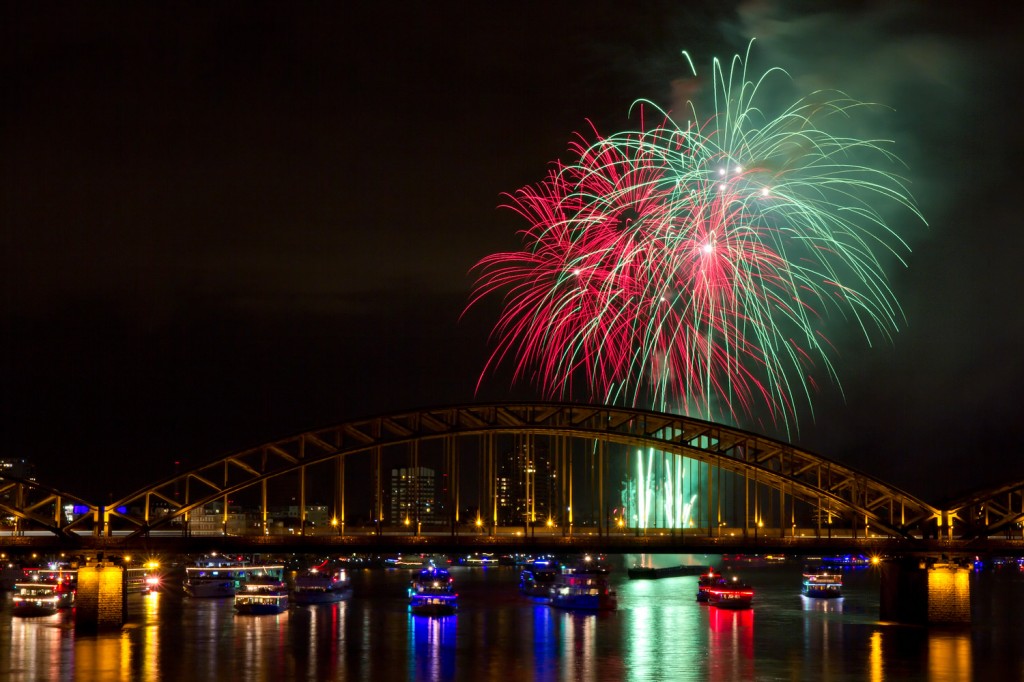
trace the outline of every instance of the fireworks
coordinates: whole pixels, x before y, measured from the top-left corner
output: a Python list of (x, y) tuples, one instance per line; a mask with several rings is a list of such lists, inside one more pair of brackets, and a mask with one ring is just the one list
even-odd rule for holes
[[(747, 74), (748, 59), (736, 56), (728, 64), (712, 63), (713, 114), (702, 119), (694, 101), (668, 115), (649, 102), (638, 102), (639, 128), (608, 135), (580, 135), (570, 146), (571, 161), (555, 165), (544, 181), (514, 193), (508, 205), (525, 219), (521, 251), (488, 255), (477, 266), (478, 276), (470, 306), (485, 296), (504, 295), (504, 309), (493, 331), (495, 348), (483, 375), (503, 363), (513, 363), (515, 379), (532, 381), (549, 397), (581, 397), (731, 421), (766, 409), (770, 420), (787, 428), (796, 423), (798, 406), (808, 406), (821, 375), (838, 384), (831, 345), (823, 333), (826, 319), (839, 315), (868, 339), (890, 337), (903, 317), (883, 269), (908, 248), (887, 223), (885, 213), (894, 208), (923, 220), (901, 179), (888, 171), (899, 163), (884, 142), (828, 133), (864, 105), (839, 94), (814, 93), (771, 116), (759, 97), (782, 72), (773, 68), (753, 81)], [(644, 122), (653, 109), (659, 122), (649, 127)]]

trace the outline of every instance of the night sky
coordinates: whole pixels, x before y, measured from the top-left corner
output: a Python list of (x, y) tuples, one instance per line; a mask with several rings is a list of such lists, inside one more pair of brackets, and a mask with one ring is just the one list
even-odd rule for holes
[(931, 501), (1024, 476), (1022, 221), (1015, 169), (1021, 155), (1022, 12), (1000, 3), (676, 2), (629, 3), (420, 3), (394, 8), (381, 3), (5, 4), (0, 11), (0, 245), (2, 293), (0, 300), (0, 456), (31, 458), (41, 480), (101, 502), (173, 473), (175, 459), (191, 465), (286, 435), (377, 413), (479, 400), (536, 399), (536, 390), (494, 375), (477, 387), (499, 301), (461, 315), (471, 290), (471, 267), (486, 254), (517, 248), (518, 217), (498, 208), (503, 194), (538, 181), (588, 119), (608, 133), (628, 123), (628, 107), (638, 97), (669, 105), (670, 82), (688, 71), (682, 49), (702, 63), (743, 50), (754, 36), (756, 65), (785, 67), (801, 91), (827, 86), (894, 109), (872, 118), (869, 136), (893, 139), (928, 227), (899, 216), (893, 225), (911, 246), (907, 267), (893, 266), (890, 280), (908, 320), (892, 344), (869, 346), (843, 325), (830, 326), (843, 391), (823, 380), (813, 417), (803, 412), (797, 444), (891, 482)]

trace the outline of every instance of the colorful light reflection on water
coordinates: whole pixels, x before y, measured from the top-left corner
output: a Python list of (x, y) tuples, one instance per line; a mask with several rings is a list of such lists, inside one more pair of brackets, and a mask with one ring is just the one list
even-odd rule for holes
[(230, 600), (194, 600), (171, 593), (129, 597), (131, 620), (120, 632), (86, 636), (75, 633), (71, 613), (42, 618), (12, 618), (9, 595), (0, 595), (0, 680), (286, 679), (291, 680), (461, 679), (558, 680), (751, 680), (756, 679), (943, 680), (1024, 679), (1024, 636), (1016, 624), (1024, 602), (1024, 575), (972, 576), (976, 626), (965, 629), (905, 627), (878, 622), (878, 576), (869, 569), (846, 572), (843, 599), (809, 599), (800, 595), (801, 566), (743, 567), (741, 577), (756, 588), (754, 607), (749, 610), (721, 610), (695, 601), (696, 576), (628, 581), (623, 569), (637, 558), (618, 558), (612, 581), (619, 594), (619, 609), (613, 613), (581, 614), (557, 610), (525, 600), (517, 593), (518, 571), (512, 567), (452, 568), (460, 594), (460, 611), (454, 616), (431, 619), (409, 615), (405, 590), (410, 573), (397, 569), (357, 572), (352, 596), (337, 604), (295, 608), (277, 616), (236, 617)]

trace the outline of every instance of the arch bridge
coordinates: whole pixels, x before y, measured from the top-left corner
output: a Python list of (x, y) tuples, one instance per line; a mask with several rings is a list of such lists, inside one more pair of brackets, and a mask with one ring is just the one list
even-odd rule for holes
[(420, 538), (446, 535), (571, 537), (584, 532), (602, 537), (638, 538), (638, 547), (657, 536), (760, 540), (775, 538), (929, 540), (982, 538), (996, 532), (1017, 535), (1024, 512), (1024, 483), (965, 499), (948, 508), (939, 508), (868, 475), (792, 445), (743, 430), (681, 416), (620, 407), (551, 403), (508, 403), (430, 408), (362, 419), (294, 435), (228, 455), (146, 486), (107, 505), (96, 505), (28, 480), (0, 479), (0, 510), (16, 520), (14, 535), (43, 531), (63, 540), (88, 537), (131, 540), (156, 537), (231, 538), (256, 545), (276, 536), (343, 538), (389, 535)]

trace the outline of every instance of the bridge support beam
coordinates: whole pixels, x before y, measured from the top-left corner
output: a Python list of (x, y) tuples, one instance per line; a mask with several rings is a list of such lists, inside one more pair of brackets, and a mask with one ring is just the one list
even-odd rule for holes
[(78, 568), (78, 581), (75, 614), (75, 630), (85, 632), (94, 632), (120, 628), (124, 623), (127, 611), (126, 574), (123, 567), (107, 562), (90, 562)]
[(918, 559), (905, 559), (883, 562), (881, 574), (880, 619), (907, 624), (928, 625), (969, 625), (971, 621), (969, 569), (950, 563), (931, 562)]

